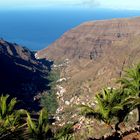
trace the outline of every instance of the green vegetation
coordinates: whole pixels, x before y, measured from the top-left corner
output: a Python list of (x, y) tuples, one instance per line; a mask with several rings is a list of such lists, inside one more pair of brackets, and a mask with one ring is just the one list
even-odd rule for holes
[[(126, 70), (125, 69), (125, 73), (124, 75), (119, 81), (122, 85), (122, 87), (124, 90), (128, 95), (129, 96), (140, 98), (140, 64), (139, 64), (135, 66), (133, 66), (133, 67)], [(138, 112), (139, 116), (138, 124), (140, 124), (140, 105), (136, 108), (138, 108)]]
[[(54, 130), (49, 121), (49, 115), (47, 110), (46, 109), (42, 109), (39, 113), (40, 114), (31, 114), (25, 110), (20, 109), (18, 110), (15, 109), (15, 105), (17, 104), (17, 100), (14, 98), (8, 101), (7, 98), (8, 100), (9, 95), (3, 96), (3, 94), (0, 98), (0, 139), (4, 140), (11, 139), (9, 140), (15, 139), (20, 140), (24, 139), (37, 140), (41, 139), (42, 140), (58, 140), (67, 138), (67, 140), (69, 139), (70, 140), (70, 133), (73, 133), (72, 128), (74, 124), (69, 124), (63, 127), (59, 130)], [(54, 135), (53, 131), (57, 131), (56, 132)], [(34, 116), (33, 118), (30, 116)]]
[(44, 108), (48, 109), (49, 114), (54, 114), (55, 113), (57, 108), (58, 108), (58, 103), (57, 102), (56, 95), (53, 91), (52, 93), (46, 93), (42, 96), (41, 100), (41, 104)]
[[(0, 98), (0, 139), (22, 139), (39, 140), (37, 139), (46, 140), (75, 140), (74, 129), (75, 123), (69, 123), (61, 128), (57, 126), (52, 125), (49, 119), (49, 115), (55, 112), (56, 107), (57, 107), (55, 94), (55, 86), (58, 76), (55, 72), (54, 75), (49, 76), (56, 82), (53, 81), (49, 93), (44, 95), (44, 100), (42, 96), (42, 101), (44, 101), (44, 108), (38, 113), (30, 113), (25, 110), (21, 109), (15, 109), (16, 104), (17, 106), (18, 101), (14, 98), (10, 100), (8, 95), (5, 96), (1, 95)], [(90, 106), (84, 105), (80, 105), (81, 113), (87, 117), (93, 117), (98, 120), (103, 122), (111, 127), (112, 131), (112, 136), (109, 138), (115, 138), (119, 136), (120, 129), (120, 123), (124, 122), (129, 115), (134, 109), (138, 108), (138, 114), (139, 116), (140, 98), (140, 65), (138, 65), (125, 71), (124, 76), (118, 81), (122, 85), (116, 89), (112, 88), (106, 88), (96, 95), (95, 98), (94, 105)], [(52, 90), (52, 95), (51, 93)]]
[(38, 140), (39, 139), (51, 138), (52, 137), (51, 132), (50, 125), (49, 127), (48, 113), (46, 109), (42, 109), (40, 112), (40, 114), (38, 118), (39, 119), (35, 119), (33, 120), (28, 112), (27, 113), (27, 124), (28, 128), (27, 130), (31, 138)]
[(123, 109), (123, 108), (120, 98), (121, 100), (121, 98), (117, 91), (112, 89), (104, 89), (101, 93), (97, 94), (95, 98), (95, 108), (90, 107), (85, 105), (82, 105), (80, 106), (82, 110), (81, 109), (81, 113), (86, 115), (87, 116), (94, 116), (96, 119), (101, 120), (107, 124), (110, 125), (113, 120), (114, 114)]
[(66, 125), (60, 129), (59, 128), (55, 135), (55, 139), (58, 140), (73, 140), (73, 136), (72, 133), (74, 132), (73, 129), (73, 125), (74, 127), (75, 123), (71, 123)]
[(3, 139), (8, 137), (12, 137), (14, 135), (15, 137), (15, 133), (23, 127), (24, 127), (23, 122), (23, 118), (21, 116), (25, 114), (25, 110), (19, 109), (21, 110), (15, 110), (15, 106), (17, 103), (17, 102), (16, 98), (14, 98), (8, 102), (9, 95), (4, 96), (2, 95), (1, 94), (0, 101), (0, 139)]
[(138, 98), (127, 97), (123, 91), (118, 89), (104, 89), (101, 93), (97, 94), (95, 98), (95, 108), (84, 105), (79, 106), (82, 108), (81, 113), (85, 115), (90, 117), (93, 116), (97, 119), (104, 122), (105, 123), (111, 126), (112, 130), (114, 128), (110, 125), (112, 124), (114, 125), (115, 123), (115, 131), (117, 131), (121, 129), (118, 127), (120, 123), (124, 121), (127, 116), (128, 116), (130, 112), (136, 108), (140, 103), (140, 99)]
[(41, 98), (41, 106), (46, 108), (48, 110), (49, 114), (53, 114), (55, 113), (57, 108), (58, 108), (58, 105), (56, 95), (56, 83), (59, 78), (60, 80), (60, 74), (59, 70), (52, 70), (49, 74), (48, 79), (50, 82), (49, 87), (50, 85), (50, 90), (46, 92), (44, 92), (42, 97)]
[(49, 82), (50, 80), (50, 84), (49, 84), (51, 88), (51, 90), (54, 90), (56, 85), (57, 80), (60, 79), (60, 70), (58, 69), (54, 69), (49, 73), (48, 78)]

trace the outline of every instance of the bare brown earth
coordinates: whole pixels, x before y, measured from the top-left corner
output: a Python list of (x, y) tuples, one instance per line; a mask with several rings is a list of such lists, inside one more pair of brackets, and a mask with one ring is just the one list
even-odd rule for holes
[[(40, 58), (44, 58), (53, 60), (57, 64), (53, 67), (61, 68), (61, 78), (66, 78), (57, 84), (63, 87), (63, 95), (59, 94), (58, 99), (60, 106), (58, 113), (58, 115), (60, 118), (60, 122), (68, 120), (76, 119), (76, 112), (73, 105), (78, 104), (92, 104), (93, 98), (96, 93), (101, 89), (105, 87), (116, 87), (116, 81), (123, 73), (122, 71), (132, 65), (140, 62), (140, 17), (135, 18), (117, 19), (108, 20), (86, 22), (76, 27), (65, 33), (57, 40), (47, 48), (38, 52), (37, 55)], [(96, 127), (93, 129), (96, 130)]]
[(140, 140), (140, 133), (136, 132), (138, 133), (133, 133), (123, 138), (123, 140)]

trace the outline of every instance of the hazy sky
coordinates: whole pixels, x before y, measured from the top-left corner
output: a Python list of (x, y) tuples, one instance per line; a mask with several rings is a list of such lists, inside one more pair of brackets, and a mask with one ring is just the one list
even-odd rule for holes
[(135, 9), (140, 10), (140, 0), (0, 0), (0, 8), (10, 8), (19, 7), (17, 8), (23, 7), (21, 8), (28, 7), (39, 7), (58, 6), (71, 6), (92, 7), (97, 7), (112, 8), (130, 9)]

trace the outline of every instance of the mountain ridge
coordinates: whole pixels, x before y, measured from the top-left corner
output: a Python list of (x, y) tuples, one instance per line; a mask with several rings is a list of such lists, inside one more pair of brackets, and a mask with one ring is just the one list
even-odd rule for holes
[(34, 109), (40, 108), (39, 107), (38, 103), (34, 100), (34, 96), (46, 89), (47, 89), (48, 80), (47, 79), (48, 71), (49, 71), (47, 66), (45, 65), (40, 61), (36, 59), (33, 52), (32, 52), (28, 49), (17, 44), (8, 42), (2, 39), (0, 39), (0, 64), (1, 68), (0, 73), (0, 83), (1, 87), (0, 88), (0, 94), (10, 94), (12, 98), (13, 97), (17, 97), (18, 100), (21, 100), (23, 108)]

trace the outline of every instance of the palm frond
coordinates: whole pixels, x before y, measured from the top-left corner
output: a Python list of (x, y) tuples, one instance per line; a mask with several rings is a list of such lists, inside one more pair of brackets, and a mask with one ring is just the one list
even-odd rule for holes
[(9, 96), (10, 95), (3, 96), (3, 94), (0, 98), (0, 106), (1, 116), (2, 118), (5, 117), (7, 110), (7, 100)]
[(37, 133), (36, 126), (36, 125), (34, 121), (33, 122), (30, 115), (27, 111), (27, 123), (29, 131), (34, 134), (35, 133), (36, 134)]
[(16, 98), (12, 98), (14, 99), (11, 99), (10, 103), (8, 105), (8, 112), (12, 112), (14, 108), (17, 103), (17, 99)]
[[(55, 139), (61, 140), (61, 139), (68, 138), (72, 135), (70, 135), (73, 131), (73, 126), (76, 124), (74, 123), (69, 123), (71, 124), (67, 124), (57, 131), (55, 135)], [(66, 140), (67, 140), (68, 139), (66, 139)]]
[(82, 110), (79, 112), (83, 115), (88, 116), (88, 114), (94, 114), (95, 112), (95, 111), (92, 107), (85, 105), (79, 105), (78, 107)]

